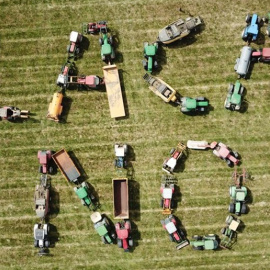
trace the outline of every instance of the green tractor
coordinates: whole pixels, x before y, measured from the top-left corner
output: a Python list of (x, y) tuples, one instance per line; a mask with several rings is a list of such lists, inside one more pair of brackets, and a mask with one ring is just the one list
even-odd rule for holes
[(97, 232), (101, 238), (102, 242), (105, 244), (111, 244), (115, 242), (116, 236), (114, 228), (115, 227), (111, 225), (107, 217), (102, 217), (102, 216), (99, 212), (95, 212), (91, 215), (91, 219), (94, 224), (94, 227)]
[(244, 88), (238, 79), (235, 84), (230, 84), (228, 89), (228, 93), (224, 104), (224, 107), (229, 110), (235, 111), (239, 111), (241, 108), (242, 101), (244, 92)]
[(103, 61), (110, 64), (115, 57), (115, 53), (114, 49), (112, 45), (113, 45), (113, 37), (107, 33), (100, 33), (101, 35), (100, 39), (99, 37), (99, 42), (101, 46), (101, 55), (102, 61)]
[(144, 42), (144, 57), (143, 64), (144, 68), (147, 72), (152, 73), (153, 71), (153, 69), (157, 69), (158, 68), (157, 59), (156, 61), (156, 56), (158, 48), (158, 44), (157, 42), (150, 44), (148, 42)]
[(187, 97), (181, 97), (181, 112), (185, 113), (198, 112), (205, 112), (207, 109), (209, 105), (209, 104), (208, 100), (204, 97), (193, 98)]
[(84, 182), (83, 182), (80, 187), (74, 187), (74, 191), (81, 201), (82, 205), (86, 206), (90, 209), (94, 211), (97, 209), (97, 205), (94, 204), (95, 198), (95, 196), (90, 192), (90, 188), (88, 183)]
[(218, 238), (215, 234), (211, 234), (203, 236), (195, 235), (191, 238), (194, 240), (190, 241), (190, 245), (192, 246), (194, 250), (215, 250), (219, 247)]

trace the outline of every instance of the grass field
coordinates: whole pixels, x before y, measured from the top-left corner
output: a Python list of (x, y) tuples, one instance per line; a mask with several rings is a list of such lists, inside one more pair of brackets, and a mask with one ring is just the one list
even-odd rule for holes
[[(257, 1), (245, 0), (204, 1), (124, 0), (99, 1), (87, 0), (0, 0), (0, 105), (12, 105), (32, 111), (31, 119), (21, 123), (0, 122), (0, 231), (0, 269), (215, 269), (269, 269), (269, 218), (270, 214), (269, 165), (270, 128), (268, 124), (270, 112), (270, 66), (262, 63), (254, 65), (249, 80), (241, 80), (247, 91), (247, 109), (245, 113), (229, 112), (223, 108), (229, 82), (235, 82), (237, 77), (233, 69), (235, 61), (244, 45), (240, 36), (245, 24), (245, 14), (256, 12), (262, 16), (270, 9), (268, 0)], [(159, 190), (162, 173), (161, 166), (170, 149), (180, 141), (189, 140), (223, 141), (242, 155), (241, 168), (246, 168), (253, 180), (246, 183), (252, 194), (249, 214), (241, 216), (244, 225), (233, 250), (195, 252), (189, 246), (177, 252), (159, 222), (163, 218), (159, 204), (160, 197)], [(130, 195), (131, 218), (136, 246), (132, 253), (125, 253), (115, 245), (104, 245), (94, 230), (87, 209), (81, 205), (71, 186), (59, 172), (52, 176), (53, 197), (50, 223), (54, 225), (53, 238), (58, 240), (50, 251), (51, 257), (37, 257), (37, 250), (33, 246), (33, 226), (38, 220), (33, 209), (33, 197), (35, 185), (39, 179), (37, 153), (38, 149), (66, 150), (72, 152), (79, 164), (85, 180), (92, 184), (100, 198), (101, 212), (112, 218), (112, 196), (111, 179), (118, 175), (113, 166), (114, 155), (113, 146), (115, 142), (125, 142), (132, 146), (133, 154), (131, 162), (133, 167)], [(117, 65), (120, 70), (128, 118), (116, 120), (110, 118), (106, 92), (67, 90), (65, 114), (66, 123), (58, 124), (45, 119), (48, 107), (54, 92), (58, 90), (55, 82), (65, 58), (70, 30), (80, 31), (82, 21), (96, 21), (106, 19), (119, 44)], [(232, 170), (210, 152), (190, 151), (176, 174), (180, 191), (177, 209), (174, 214), (180, 219), (189, 239), (194, 234), (220, 233), (227, 215)], [(166, 104), (152, 93), (142, 78), (143, 74), (142, 60), (143, 41), (155, 41), (159, 29), (181, 16), (179, 6), (204, 19), (205, 30), (160, 51), (160, 61), (162, 68), (158, 75), (185, 97), (207, 96), (213, 108), (206, 116), (188, 116), (181, 113), (178, 108)], [(89, 50), (76, 63), (80, 74), (91, 74), (102, 75), (102, 64), (97, 36), (87, 36), (90, 42)], [(270, 38), (262, 34), (258, 44), (252, 44), (253, 48), (270, 47)]]

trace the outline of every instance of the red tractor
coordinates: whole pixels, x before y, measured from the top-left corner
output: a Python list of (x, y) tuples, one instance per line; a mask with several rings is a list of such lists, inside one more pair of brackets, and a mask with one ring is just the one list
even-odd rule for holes
[(171, 214), (172, 210), (173, 206), (174, 208), (174, 203), (172, 199), (175, 188), (174, 185), (175, 179), (168, 176), (165, 176), (163, 183), (161, 184), (160, 191), (162, 198), (160, 202), (160, 204), (163, 210), (162, 213), (167, 215)]
[(130, 235), (131, 231), (131, 224), (129, 220), (124, 221), (118, 222), (115, 224), (115, 228), (117, 235), (117, 243), (119, 248), (123, 248), (125, 252), (129, 252), (129, 248), (132, 247), (133, 247), (133, 240)]
[(96, 88), (102, 85), (104, 85), (104, 81), (103, 78), (100, 77), (95, 75), (91, 75), (85, 76), (86, 75), (82, 75), (80, 76), (70, 76), (68, 79), (68, 84), (76, 84), (80, 87), (92, 88)]
[(257, 51), (252, 52), (252, 57), (256, 59), (258, 59), (258, 61), (265, 63), (269, 63), (270, 61), (270, 48), (265, 48), (261, 49)]
[(82, 28), (83, 33), (86, 34), (94, 34), (100, 32), (106, 33), (107, 31), (107, 25), (106, 21), (100, 21), (98, 22), (93, 22), (87, 23), (83, 23)]
[(53, 154), (51, 150), (39, 150), (38, 152), (38, 156), (37, 156), (39, 160), (40, 165), (39, 170), (39, 172), (43, 174), (48, 174), (46, 173), (52, 174), (54, 170), (54, 169), (51, 163), (52, 163), (52, 154)]
[(80, 46), (83, 40), (83, 35), (75, 31), (72, 31), (70, 34), (70, 43), (67, 47), (67, 51), (69, 55), (69, 58), (75, 58), (80, 52)]

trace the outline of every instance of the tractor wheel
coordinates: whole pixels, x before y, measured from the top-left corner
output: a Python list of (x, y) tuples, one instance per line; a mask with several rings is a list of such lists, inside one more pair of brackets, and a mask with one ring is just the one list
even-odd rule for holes
[(172, 155), (175, 151), (177, 149), (173, 148), (170, 150), (170, 155)]
[(173, 209), (175, 207), (175, 203), (172, 199), (171, 202), (170, 207)]
[(245, 35), (245, 29), (244, 29), (241, 35), (242, 39), (246, 42), (247, 41), (247, 37)]
[(160, 205), (163, 209), (164, 201), (162, 198), (160, 201)]
[(259, 27), (261, 23), (262, 22), (261, 17), (258, 16), (257, 19), (257, 23)]
[(221, 234), (224, 235), (225, 235), (226, 229), (227, 228), (222, 228), (221, 230)]
[(131, 222), (129, 220), (125, 222), (127, 223), (125, 224), (129, 224), (128, 225), (131, 231)]
[(193, 249), (196, 250), (203, 250), (203, 247), (201, 246), (193, 246)]
[(230, 83), (229, 85), (228, 92), (230, 94), (232, 94), (233, 93), (234, 85)]
[(104, 43), (104, 42), (103, 38), (99, 38), (99, 43), (101, 47)]
[(225, 223), (229, 225), (230, 225), (230, 224), (233, 220), (233, 216), (229, 215), (226, 217)]
[(250, 14), (247, 14), (246, 19), (245, 17), (245, 22), (248, 23), (252, 22), (251, 21), (251, 17), (252, 18)]
[(50, 245), (50, 243), (47, 239), (45, 242), (45, 247), (47, 247), (47, 249)]
[(92, 194), (91, 193), (90, 197), (92, 201), (95, 200), (95, 196)]
[(203, 97), (199, 97), (195, 99), (198, 101), (204, 101), (206, 99)]
[(233, 165), (232, 161), (228, 159), (225, 160), (228, 166), (228, 167), (232, 167)]
[(169, 237), (170, 241), (174, 242), (172, 241), (174, 241), (173, 237), (169, 234)]
[(39, 166), (39, 173), (43, 173), (43, 167), (41, 166)]
[(113, 45), (113, 37), (111, 35), (109, 38), (109, 44)]
[(233, 150), (233, 154), (235, 158), (238, 158), (239, 156), (238, 152), (234, 151)]
[(268, 30), (266, 30), (266, 33), (269, 38), (270, 36), (270, 31)]
[(104, 244), (108, 244), (107, 243), (105, 236), (101, 236), (101, 239)]
[(246, 214), (247, 212), (247, 205), (246, 204), (242, 204), (241, 210), (241, 214)]
[(192, 239), (196, 240), (194, 241), (202, 240), (202, 237), (198, 235), (194, 235), (193, 237), (192, 235)]
[(232, 202), (229, 206), (229, 212), (231, 213), (235, 213), (235, 204), (233, 203)]
[(115, 233), (111, 233), (111, 237), (113, 240), (116, 239), (116, 234)]
[(121, 239), (117, 239), (117, 244), (119, 248), (122, 248), (124, 246), (122, 244), (122, 240)]
[(133, 239), (129, 239), (128, 242), (129, 246), (131, 247), (135, 246), (134, 245)]
[(34, 240), (34, 247), (38, 247), (38, 240)]
[(243, 95), (244, 91), (244, 87), (242, 85), (239, 92), (240, 95)]
[(54, 170), (54, 169), (51, 165), (48, 169), (49, 174), (53, 174)]

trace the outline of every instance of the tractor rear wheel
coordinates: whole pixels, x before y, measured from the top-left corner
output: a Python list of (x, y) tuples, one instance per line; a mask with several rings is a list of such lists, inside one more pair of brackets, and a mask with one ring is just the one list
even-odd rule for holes
[(244, 91), (244, 87), (242, 85), (239, 92), (240, 95), (243, 95)]
[(229, 212), (231, 213), (235, 213), (235, 204), (233, 203), (232, 202), (229, 206)]
[(108, 244), (107, 243), (105, 236), (101, 236), (101, 239), (104, 244)]
[(175, 206), (175, 202), (172, 200), (171, 199), (170, 207), (173, 209)]
[(192, 235), (192, 239), (197, 240), (195, 241), (202, 240), (202, 237), (198, 235), (194, 235), (193, 237)]
[(231, 94), (233, 93), (234, 86), (231, 82), (228, 89), (228, 93)]
[(129, 246), (131, 247), (135, 246), (134, 245), (133, 239), (129, 239), (128, 242)]
[(252, 22), (251, 21), (251, 15), (249, 14), (248, 13), (245, 19), (245, 22), (248, 23)]
[(47, 247), (47, 249), (50, 245), (50, 243), (47, 239), (45, 242), (45, 247)]
[(238, 152), (234, 151), (233, 150), (233, 154), (235, 158), (238, 158), (239, 156)]
[(99, 43), (101, 46), (105, 43), (104, 42), (103, 38), (99, 38)]
[(174, 240), (172, 236), (172, 235), (169, 234), (169, 238), (171, 242), (172, 241), (173, 243)]
[(34, 247), (38, 247), (38, 240), (34, 240)]
[(246, 214), (247, 212), (247, 205), (246, 204), (242, 204), (241, 210), (241, 214)]
[(163, 209), (164, 201), (162, 198), (160, 201), (160, 205)]
[(225, 235), (226, 229), (227, 228), (222, 228), (221, 230), (221, 234), (224, 235)]
[(170, 155), (172, 155), (175, 151), (177, 149), (173, 148), (170, 150)]
[(43, 168), (40, 164), (39, 169), (39, 173), (43, 173)]
[(124, 246), (122, 244), (122, 240), (121, 239), (117, 239), (117, 244), (119, 248), (122, 248)]

